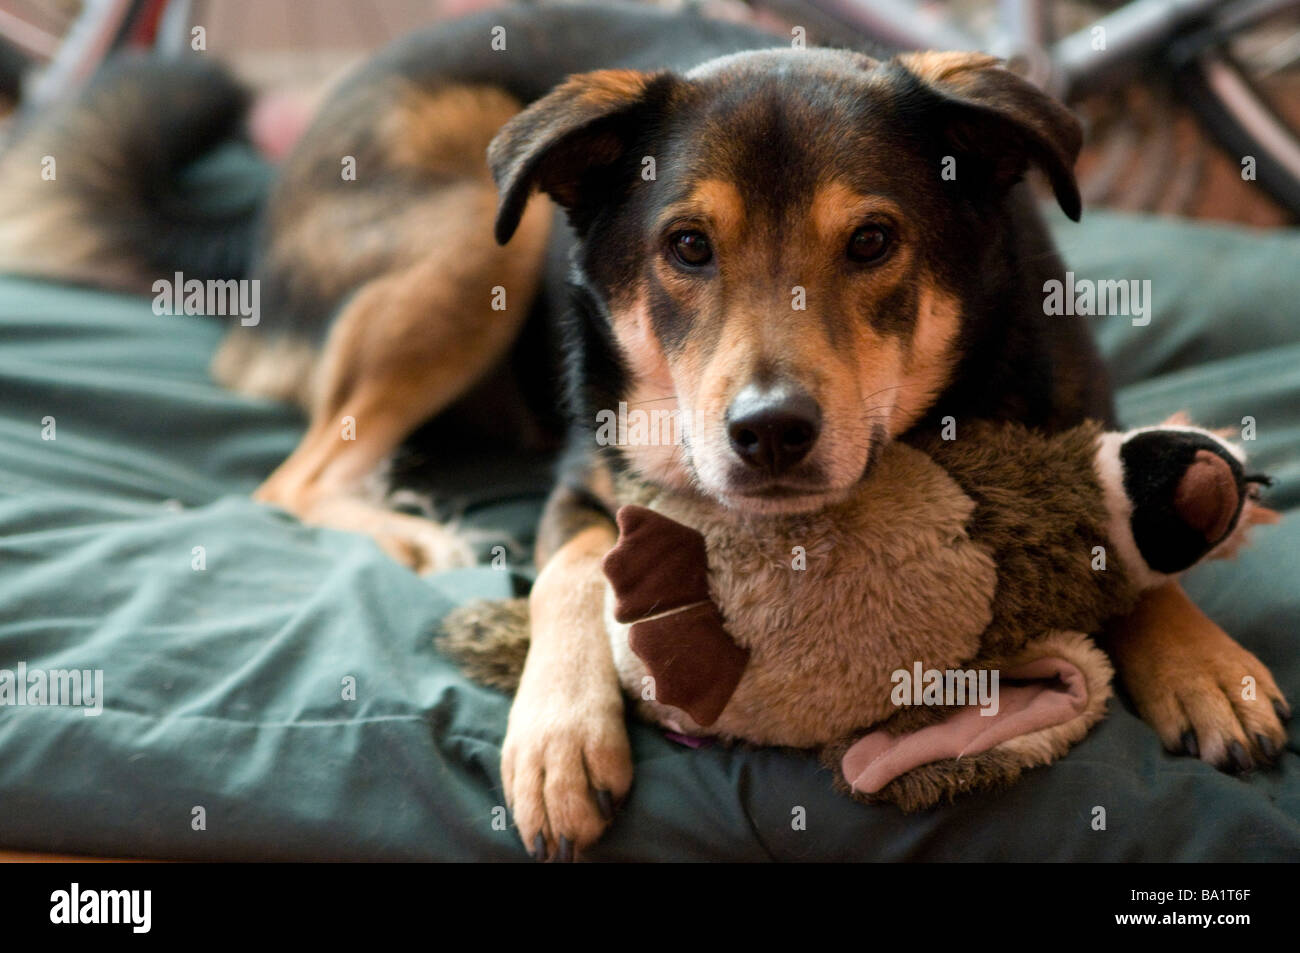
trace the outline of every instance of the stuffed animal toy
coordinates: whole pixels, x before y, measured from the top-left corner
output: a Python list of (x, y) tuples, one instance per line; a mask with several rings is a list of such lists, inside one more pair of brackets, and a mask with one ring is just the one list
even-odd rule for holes
[[(1249, 525), (1276, 518), (1256, 503), (1264, 477), (1245, 474), (1242, 452), (1217, 435), (1179, 422), (1123, 433), (1105, 432), (1090, 423), (1050, 437), (1012, 424), (968, 423), (958, 440), (927, 436), (890, 444), (850, 496), (814, 514), (744, 519), (708, 499), (669, 493), (622, 478), (618, 486), (620, 539), (605, 561), (608, 631), (620, 680), (641, 715), (685, 741), (707, 738), (818, 750), (840, 789), (863, 801), (892, 801), (907, 811), (921, 809), (963, 791), (996, 787), (1062, 755), (1103, 716), (1111, 691), (1112, 666), (1088, 635), (1132, 608), (1139, 594), (1208, 557), (1235, 553)], [(513, 691), (527, 650), (527, 600), (471, 604), (449, 615), (438, 646), (476, 680)]]

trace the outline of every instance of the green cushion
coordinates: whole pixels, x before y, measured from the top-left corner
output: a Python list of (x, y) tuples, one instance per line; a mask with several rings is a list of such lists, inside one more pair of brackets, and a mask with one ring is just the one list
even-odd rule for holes
[[(286, 407), (225, 393), (208, 379), (207, 363), (221, 333), (214, 320), (153, 315), (149, 301), (9, 278), (0, 284), (0, 667), (103, 669), (105, 700), (97, 718), (72, 708), (0, 707), (0, 847), (156, 857), (316, 859), (524, 859), (516, 834), (493, 823), (502, 802), (497, 763), (509, 701), (462, 678), (430, 645), (438, 622), (451, 607), (472, 597), (513, 595), (527, 587), (528, 566), (459, 570), (421, 579), (393, 563), (366, 537), (303, 527), (285, 514), (252, 503), (246, 495), (295, 445), (303, 420)], [(914, 816), (857, 804), (832, 792), (829, 775), (809, 757), (773, 750), (679, 747), (645, 725), (631, 726), (637, 781), (619, 820), (590, 856), (601, 859), (1282, 859), (1300, 851), (1300, 766), (1294, 728), (1281, 767), (1240, 780), (1163, 751), (1152, 732), (1119, 701), (1107, 720), (1059, 764), (1031, 772), (1014, 788)], [(1155, 422), (1178, 408), (1213, 426), (1256, 419), (1255, 461), (1280, 479), (1272, 499), (1287, 509), (1300, 505), (1300, 329), (1294, 322), (1300, 238), (1295, 232), (1255, 233), (1096, 213), (1056, 230), (1079, 276), (1151, 279), (1155, 314), (1146, 328), (1119, 317), (1092, 320), (1121, 382), (1121, 414), (1132, 423)], [(1292, 513), (1237, 561), (1206, 566), (1187, 580), (1198, 603), (1269, 664), (1293, 700), (1300, 700), (1300, 662), (1294, 649), (1300, 522)], [(473, 525), (527, 539), (545, 488), (541, 478), (507, 484), (481, 472), (464, 518)], [(1093, 807), (1107, 808), (1107, 831), (1091, 830)], [(192, 829), (196, 806), (205, 809), (206, 830)], [(806, 810), (806, 831), (790, 824), (798, 807)]]

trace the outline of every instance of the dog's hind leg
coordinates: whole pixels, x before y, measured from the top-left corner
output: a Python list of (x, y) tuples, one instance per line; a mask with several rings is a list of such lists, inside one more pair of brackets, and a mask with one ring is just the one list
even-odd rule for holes
[(299, 401), (309, 412), (309, 426), (299, 445), (254, 495), (259, 500), (285, 507), (307, 523), (370, 534), (396, 559), (423, 572), (467, 560), (469, 548), (447, 529), (425, 519), (392, 512), (362, 492), (367, 479), (407, 435), (462, 397), (503, 361), (530, 311), (540, 281), (552, 212), (545, 197), (530, 203), (519, 235), (506, 250), (493, 240), (497, 195), (486, 161), (486, 147), (500, 126), (521, 107), (509, 94), (489, 86), (421, 85), (392, 77), (354, 83), (331, 98), (282, 171), (266, 213), (266, 245), (257, 259), (265, 321), (232, 333), (214, 362), (214, 375), (236, 390)]
[(394, 558), (425, 572), (466, 560), (469, 551), (451, 532), (430, 521), (391, 512), (361, 495), (362, 483), (408, 434), (461, 396), (504, 356), (519, 331), (536, 293), (551, 216), (544, 200), (535, 201), (528, 210), (526, 227), (506, 251), (492, 241), (490, 224), (497, 199), (489, 184), (467, 183), (439, 198), (448, 222), (459, 224), (452, 235), (445, 226), (428, 255), (413, 265), (370, 280), (355, 295), (330, 329), (315, 377), (308, 429), (298, 447), (255, 493), (256, 499), (285, 507), (307, 523), (371, 534)]

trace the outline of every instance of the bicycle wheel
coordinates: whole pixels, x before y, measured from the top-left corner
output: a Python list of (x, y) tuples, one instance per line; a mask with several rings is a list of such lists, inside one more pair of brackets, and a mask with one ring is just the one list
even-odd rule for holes
[(1256, 0), (1225, 5), (1213, 25), (1175, 45), (1168, 54), (1178, 80), (1175, 87), (1218, 145), (1243, 166), (1243, 176), (1252, 172), (1256, 183), (1300, 220), (1300, 0)]

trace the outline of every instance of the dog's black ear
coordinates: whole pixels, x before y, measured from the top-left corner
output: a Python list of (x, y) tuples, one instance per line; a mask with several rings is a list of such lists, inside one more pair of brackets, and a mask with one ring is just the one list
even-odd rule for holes
[(953, 149), (976, 159), (999, 189), (1009, 187), (1023, 176), (1029, 164), (1035, 164), (1047, 174), (1059, 205), (1076, 222), (1081, 215), (1081, 199), (1073, 169), (1082, 143), (1082, 125), (1068, 108), (1003, 66), (997, 58), (978, 53), (913, 53), (896, 56), (894, 62), (941, 96), (940, 109), (944, 131)]
[(546, 192), (559, 204), (571, 210), (579, 203), (584, 183), (594, 171), (615, 163), (623, 154), (645, 113), (663, 104), (672, 87), (681, 81), (669, 73), (646, 73), (626, 68), (575, 74), (506, 123), (488, 146), (488, 163), (500, 194), (494, 235), (502, 245), (512, 237), (534, 188)]

